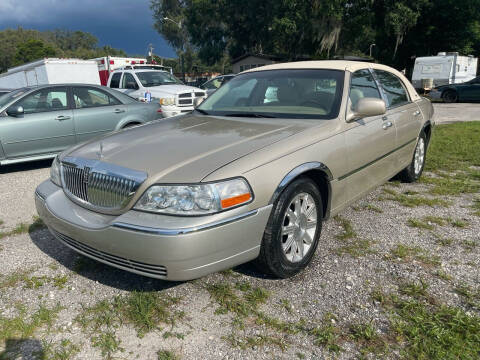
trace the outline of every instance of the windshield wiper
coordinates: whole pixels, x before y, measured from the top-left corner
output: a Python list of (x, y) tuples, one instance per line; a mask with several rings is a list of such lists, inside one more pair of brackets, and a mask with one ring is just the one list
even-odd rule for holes
[(237, 117), (245, 117), (264, 118), (275, 118), (277, 117), (272, 115), (261, 113), (229, 113), (222, 116)]
[(194, 109), (194, 111), (196, 111), (204, 115), (210, 115), (208, 112), (197, 108), (198, 109)]

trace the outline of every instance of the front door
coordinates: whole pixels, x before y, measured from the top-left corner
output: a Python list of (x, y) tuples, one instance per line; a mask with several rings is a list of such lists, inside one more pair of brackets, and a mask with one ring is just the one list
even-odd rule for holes
[[(338, 180), (346, 180), (349, 200), (354, 200), (384, 181), (395, 171), (396, 161), (396, 155), (391, 151), (395, 148), (396, 132), (394, 123), (385, 115), (359, 119), (347, 125), (345, 136), (347, 148), (347, 160), (349, 171), (341, 176)], [(358, 101), (362, 98), (382, 98), (378, 87), (369, 69), (363, 69), (352, 74), (350, 86), (349, 105), (353, 109)]]
[(13, 107), (23, 106), (24, 110), (24, 117), (12, 117), (10, 116), (0, 117), (0, 140), (3, 146), (5, 154), (8, 159), (55, 153), (62, 151), (75, 143), (75, 136), (73, 122), (73, 112), (69, 107), (66, 87), (52, 87), (39, 90), (27, 95), (15, 103)]
[(127, 106), (123, 104), (113, 96), (106, 92), (97, 88), (85, 86), (78, 86), (73, 87), (74, 115), (74, 120), (77, 143), (83, 142), (89, 139), (111, 131), (115, 129), (118, 123), (126, 114)]
[(466, 84), (458, 86), (457, 88), (459, 93), (460, 100), (463, 101), (471, 101), (476, 102), (480, 101), (480, 77), (476, 77), (478, 78), (472, 80)]

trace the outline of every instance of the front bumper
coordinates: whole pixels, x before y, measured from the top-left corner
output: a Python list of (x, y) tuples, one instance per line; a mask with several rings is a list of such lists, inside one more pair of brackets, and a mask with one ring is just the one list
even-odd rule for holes
[(168, 106), (162, 106), (162, 114), (164, 118), (181, 115), (189, 113), (194, 110), (193, 106), (184, 107)]
[(196, 278), (250, 261), (258, 256), (263, 233), (271, 211), (271, 205), (253, 210), (239, 208), (210, 216), (194, 217), (178, 217), (145, 213), (132, 210), (118, 216), (100, 214), (81, 207), (67, 198), (61, 188), (47, 180), (37, 187), (35, 198), (37, 212), (56, 238), (79, 253), (115, 267), (146, 276), (169, 280), (187, 280)]

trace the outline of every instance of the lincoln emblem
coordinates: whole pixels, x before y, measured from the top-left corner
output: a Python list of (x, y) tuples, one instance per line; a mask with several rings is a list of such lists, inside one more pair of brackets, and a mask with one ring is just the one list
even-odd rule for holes
[(83, 176), (83, 183), (88, 184), (89, 178), (90, 173), (91, 169), (90, 167), (84, 167)]

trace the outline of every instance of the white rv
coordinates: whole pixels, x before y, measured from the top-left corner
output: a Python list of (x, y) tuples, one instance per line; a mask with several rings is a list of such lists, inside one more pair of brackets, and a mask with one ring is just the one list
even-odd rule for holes
[(9, 69), (6, 73), (0, 74), (0, 88), (7, 88), (14, 89), (27, 86), (38, 85), (68, 83), (76, 83), (100, 85), (100, 80), (97, 63), (91, 60), (71, 59), (47, 58)]
[(416, 58), (412, 78), (412, 83), (416, 89), (432, 88), (444, 85), (467, 82), (476, 77), (478, 59), (471, 56), (461, 56), (456, 52), (440, 52), (437, 56), (423, 57)]

